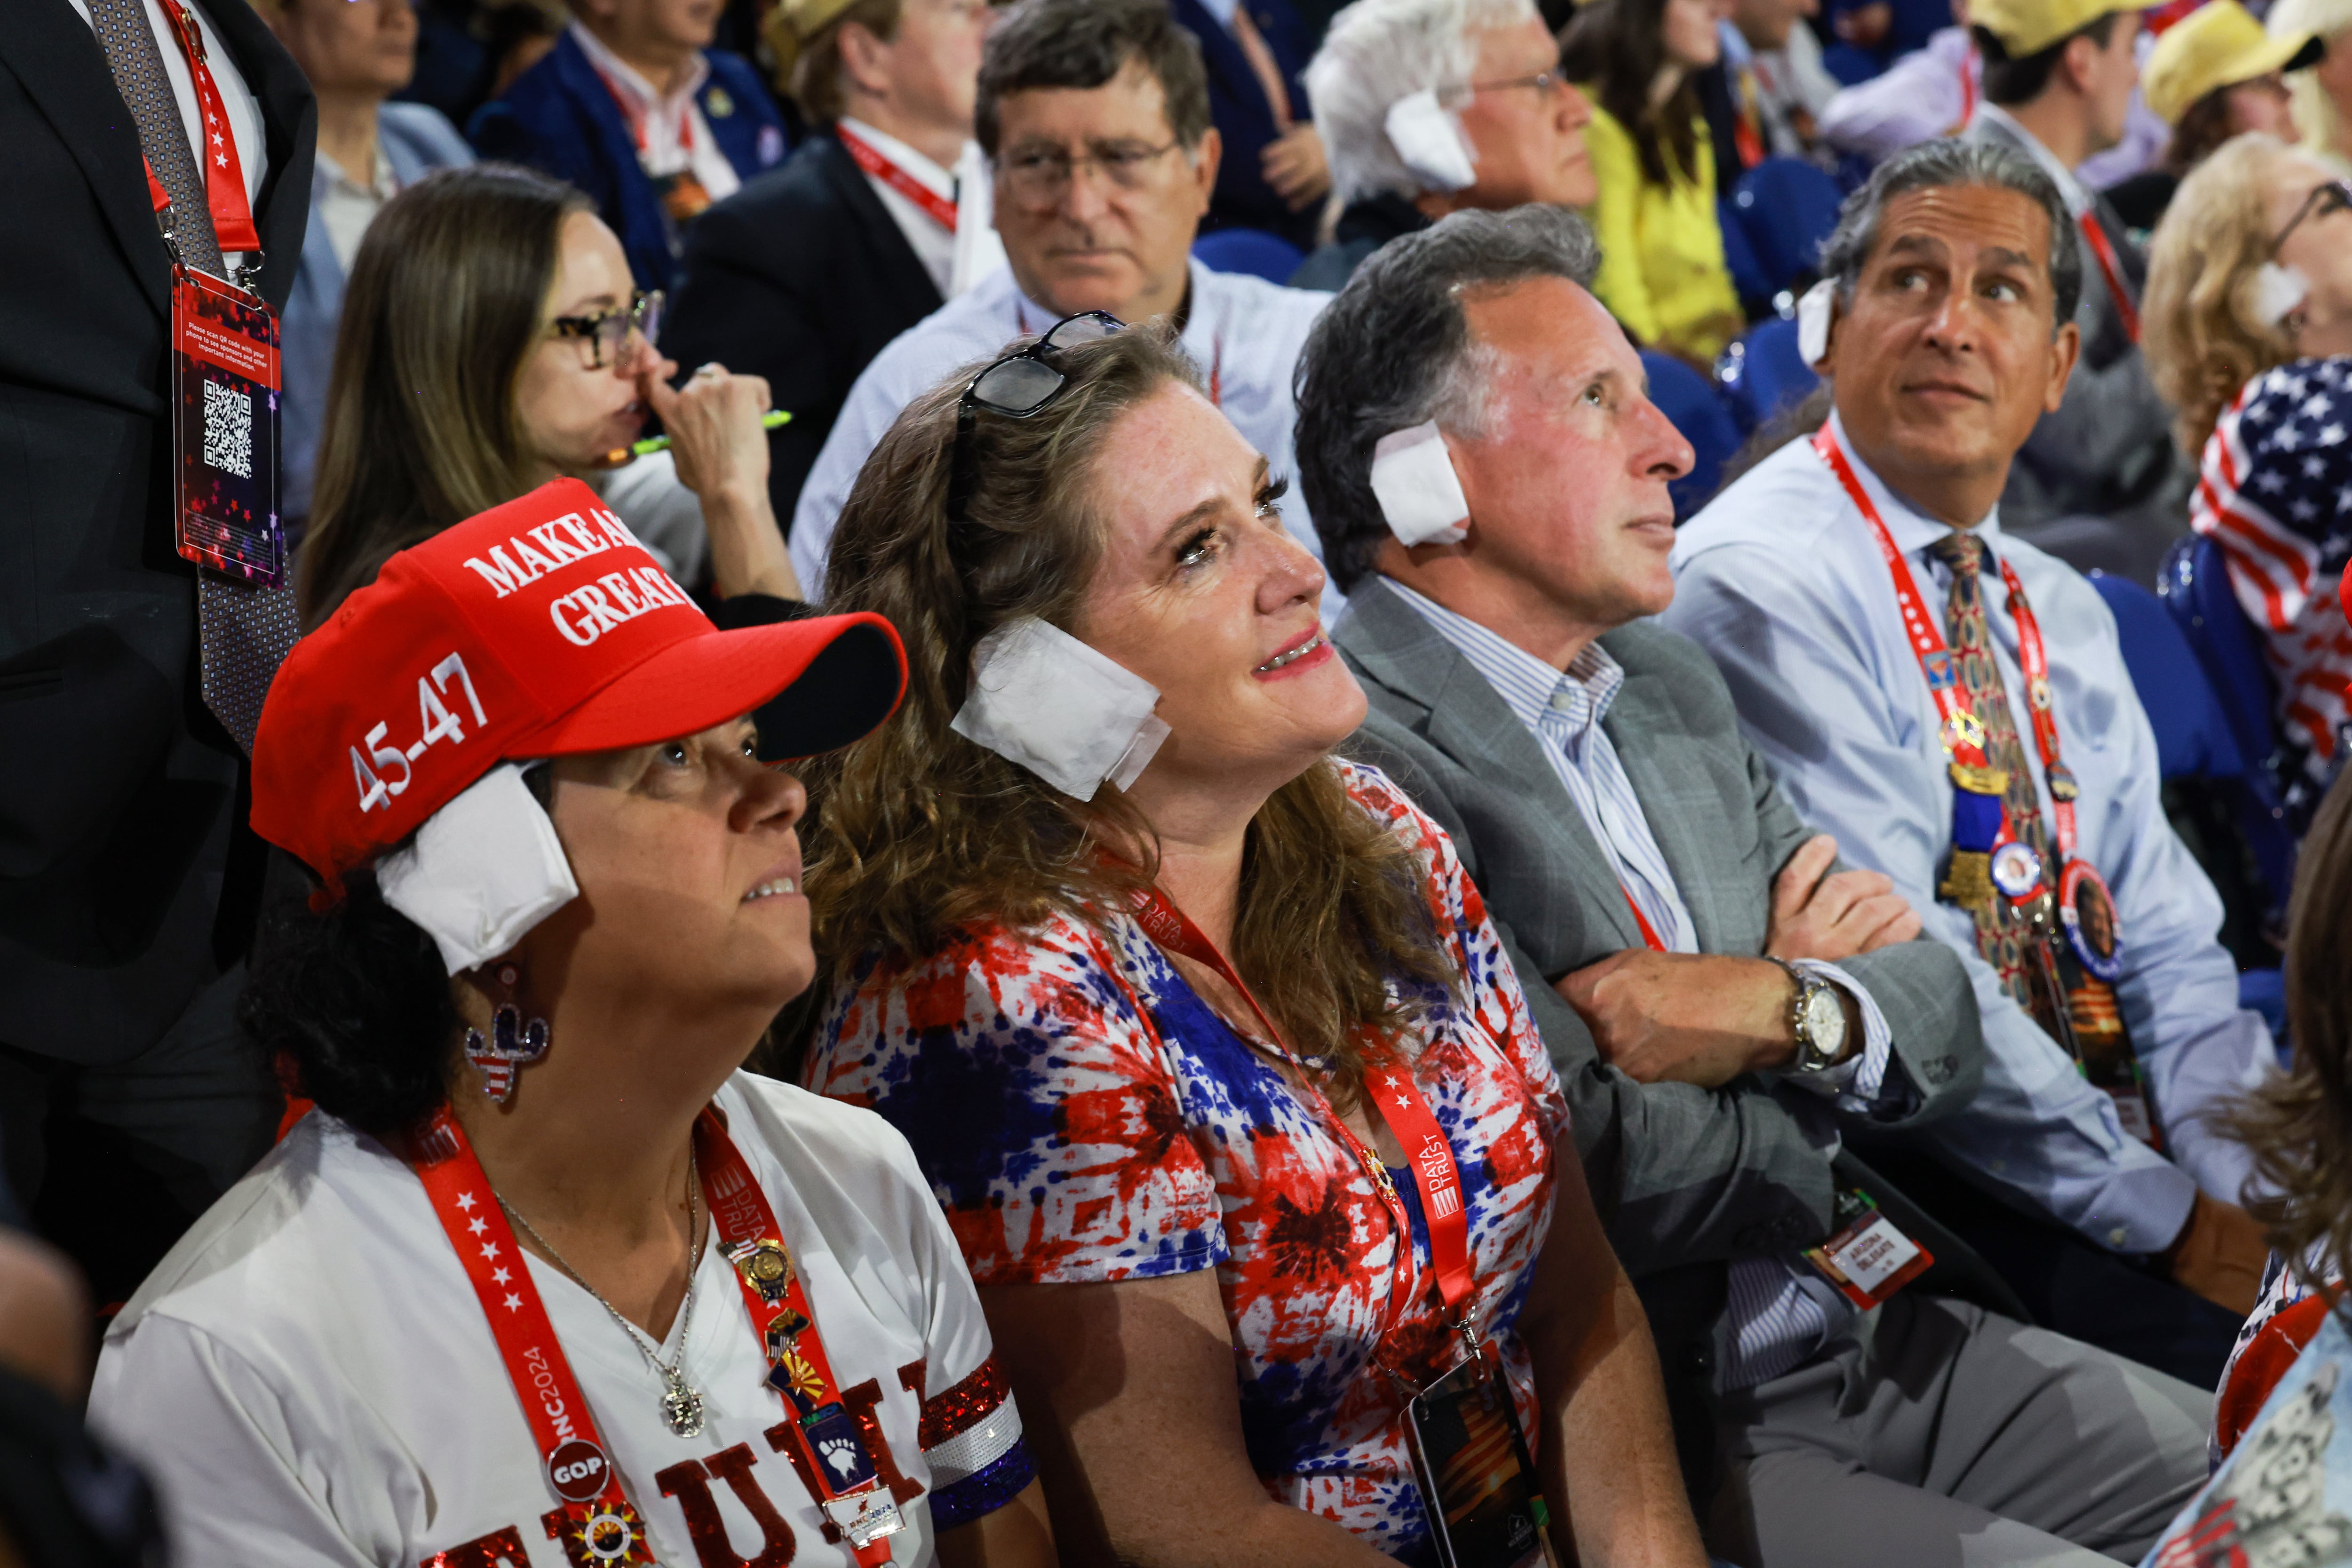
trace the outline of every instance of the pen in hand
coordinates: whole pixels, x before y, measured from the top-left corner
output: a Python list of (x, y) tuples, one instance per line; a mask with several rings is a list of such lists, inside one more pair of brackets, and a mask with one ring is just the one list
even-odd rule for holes
[[(619, 467), (635, 458), (653, 455), (670, 448), (672, 438), (666, 434), (636, 441), (629, 447), (614, 448), (604, 455), (604, 466), (610, 468)], [(762, 428), (772, 430), (781, 427), (792, 420), (793, 415), (788, 411), (772, 410), (761, 416)]]

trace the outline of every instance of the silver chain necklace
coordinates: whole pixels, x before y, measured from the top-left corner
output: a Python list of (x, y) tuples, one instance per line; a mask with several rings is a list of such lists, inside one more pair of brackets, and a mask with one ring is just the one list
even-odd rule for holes
[[(576, 1271), (518, 1210), (492, 1189), (503, 1211), (565, 1274), (600, 1303), (625, 1331), (665, 1384), (660, 1406), (667, 1424), (676, 1436), (691, 1438), (700, 1435), (704, 1426), (704, 1398), (686, 1382), (682, 1368), (690, 1335), (696, 1280), (704, 1245), (698, 1239), (690, 1247), (689, 1265), (681, 1313), (680, 1345), (675, 1363), (665, 1363), (658, 1355), (652, 1339), (620, 1312)], [(694, 1151), (690, 1145), (688, 1190), (690, 1237), (698, 1237), (701, 1228), (698, 1198), (698, 1172)]]

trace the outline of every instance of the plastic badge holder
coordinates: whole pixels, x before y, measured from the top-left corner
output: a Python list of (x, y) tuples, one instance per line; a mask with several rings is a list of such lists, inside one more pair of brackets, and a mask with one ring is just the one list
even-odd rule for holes
[(1434, 89), (1423, 89), (1391, 104), (1384, 119), (1384, 129), (1401, 161), (1430, 188), (1456, 192), (1475, 184), (1475, 156), (1454, 119), (1439, 104)]
[(176, 550), (184, 558), (242, 581), (274, 589), (285, 582), (286, 550), (279, 512), (280, 354), (278, 320), (261, 297), (192, 268), (175, 267), (172, 289)]
[(1816, 367), (1826, 354), (1834, 311), (1835, 281), (1825, 278), (1812, 285), (1799, 300), (1797, 305), (1798, 347), (1801, 358), (1809, 368)]
[(950, 726), (958, 734), (1013, 762), (1076, 800), (1090, 801), (1106, 779), (1123, 790), (1132, 785), (1171, 731), (1154, 713), (1159, 689), (1071, 635), (1037, 617), (1022, 617), (987, 634), (972, 652), (972, 689)]
[(1465, 537), (1469, 509), (1442, 434), (1434, 421), (1384, 435), (1376, 445), (1369, 480), (1392, 533), (1408, 547), (1429, 542), (1458, 543)]
[(1465, 1360), (1412, 1398), (1406, 1407), (1408, 1446), (1441, 1568), (1543, 1568), (1555, 1563), (1547, 1536), (1549, 1519), (1539, 1483), (1506, 1379), (1483, 1358)]
[(1835, 1196), (1835, 1221), (1841, 1228), (1826, 1243), (1806, 1251), (1804, 1257), (1860, 1309), (1866, 1310), (1881, 1304), (1933, 1265), (1933, 1256), (1888, 1220), (1865, 1193), (1843, 1188)]

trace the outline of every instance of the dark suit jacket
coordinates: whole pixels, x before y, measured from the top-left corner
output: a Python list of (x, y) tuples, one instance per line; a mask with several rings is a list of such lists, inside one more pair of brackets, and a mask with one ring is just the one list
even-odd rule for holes
[[(8, 200), (0, 203), (0, 253), (9, 257), (0, 300), (0, 1044), (72, 1061), (121, 1061), (147, 1047), (249, 941), (258, 844), (246, 836), (233, 875), (230, 845), (240, 784), (240, 752), (202, 705), (195, 676), (194, 570), (173, 552), (166, 395), (170, 263), (152, 213), (137, 132), (90, 27), (65, 0), (16, 0), (0, 27), (0, 147), (6, 148)], [(299, 261), (310, 202), (316, 104), (296, 65), (241, 0), (211, 0), (205, 9), (263, 111), (268, 167), (257, 217), (266, 257), (259, 290), (282, 308)]]
[[(676, 267), (667, 224), (651, 179), (644, 174), (627, 121), (587, 56), (568, 29), (545, 58), (512, 83), (504, 97), (483, 105), (466, 130), (481, 157), (527, 164), (566, 180), (586, 194), (621, 240), (639, 289), (670, 289)], [(737, 56), (716, 49), (704, 51), (711, 70), (696, 100), (718, 145), (744, 181), (784, 159), (787, 141), (782, 121), (756, 70)]]
[[(1746, 1076), (1719, 1089), (1636, 1082), (1599, 1060), (1590, 1030), (1550, 986), (1560, 975), (1643, 942), (1614, 872), (1537, 742), (1481, 674), (1377, 577), (1358, 586), (1333, 637), (1366, 689), (1372, 710), (1350, 749), (1389, 771), (1452, 836), (1513, 959), (1563, 1081), (1595, 1198), (1629, 1273), (1789, 1249), (1825, 1237), (1832, 1197), (1823, 1098), (1768, 1076)], [(1701, 648), (1675, 634), (1637, 623), (1601, 639), (1626, 676), (1603, 727), (1617, 750), (1694, 921), (1702, 952), (1757, 956), (1768, 933), (1770, 879), (1809, 835), (1740, 734), (1724, 681)], [(1871, 993), (1893, 1027), (1895, 1072), (1908, 1081), (1882, 1126), (1913, 1123), (1964, 1103), (1981, 1076), (1981, 1041), (1976, 1011), (1958, 960), (1941, 944), (1923, 940), (1853, 958), (1841, 965)]]
[[(1262, 153), (1277, 135), (1272, 109), (1260, 79), (1236, 40), (1198, 0), (1173, 0), (1171, 15), (1200, 41), (1208, 80), (1212, 119), (1222, 135), (1223, 159), (1204, 228), (1253, 227), (1281, 235), (1304, 249), (1312, 246), (1320, 204), (1294, 214), (1263, 177)], [(1299, 76), (1313, 55), (1314, 41), (1286, 0), (1242, 0), (1284, 79), (1294, 121), (1311, 120), (1307, 97)]]
[(831, 133), (812, 136), (787, 162), (702, 214), (689, 232), (675, 300), (662, 333), (662, 348), (687, 373), (711, 360), (769, 379), (774, 406), (793, 413), (793, 421), (771, 435), (771, 493), (779, 521), (788, 527), (800, 491), (857, 376), (884, 346), (944, 303), (936, 285), (854, 161)]

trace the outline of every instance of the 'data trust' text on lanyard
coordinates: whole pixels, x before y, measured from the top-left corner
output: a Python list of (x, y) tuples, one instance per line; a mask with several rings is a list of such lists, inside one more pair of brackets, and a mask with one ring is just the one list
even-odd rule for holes
[(2063, 762), (2044, 640), (2021, 580), (2008, 560), (2000, 561), (2027, 691), (2026, 706), (2053, 809), (2057, 872), (2053, 879), (2008, 816), (2009, 772), (1994, 764), (1985, 750), (1988, 737), (1935, 615), (1920, 593), (1913, 572), (1828, 424), (1812, 443), (1865, 521), (1888, 567), (1905, 629), (1937, 710), (1953, 789), (1953, 850), (1940, 894), (1974, 916), (2006, 900), (2020, 927), (2036, 1019), (2069, 1053), (2087, 1080), (2111, 1096), (2124, 1131), (2157, 1147), (2162, 1140), (2112, 986), (2121, 973), (2119, 929), (2113, 896), (2091, 862), (2077, 854), (2077, 782)]
[(173, 390), (174, 542), (181, 556), (223, 574), (268, 588), (283, 585), (287, 556), (279, 510), (279, 330), (276, 311), (250, 287), (261, 266), (260, 243), (234, 136), (198, 23), (183, 0), (163, 0), (163, 7), (185, 61), (206, 134), (194, 160), (204, 174), (209, 221), (220, 252), (252, 255), (235, 280), (213, 277), (186, 263), (175, 234), (177, 219), (168, 193), (151, 164), (145, 169), (151, 199), (173, 263), (172, 306)]

